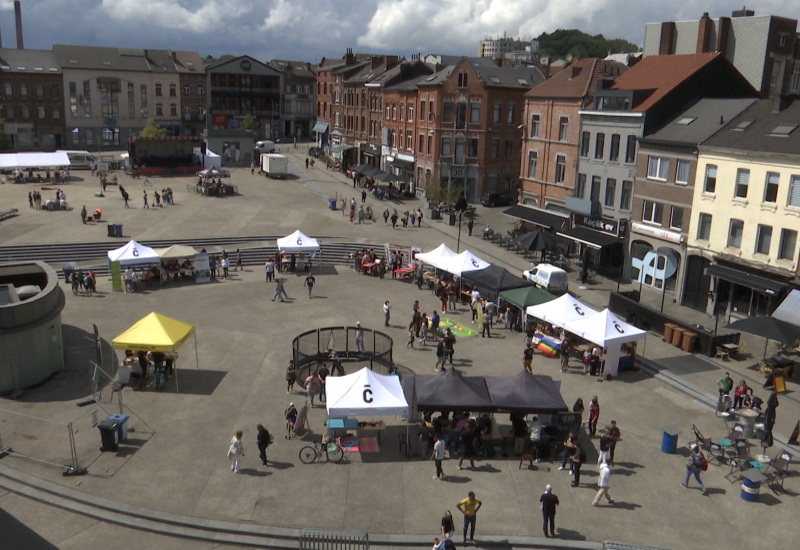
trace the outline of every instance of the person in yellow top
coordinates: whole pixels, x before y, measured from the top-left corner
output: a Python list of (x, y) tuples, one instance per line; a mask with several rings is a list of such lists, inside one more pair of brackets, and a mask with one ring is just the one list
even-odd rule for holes
[(475, 493), (470, 491), (467, 498), (462, 500), (456, 505), (457, 509), (464, 514), (463, 535), (463, 543), (466, 544), (468, 527), (470, 528), (470, 541), (474, 543), (474, 536), (476, 521), (476, 516), (478, 511), (482, 505), (482, 501), (476, 498)]

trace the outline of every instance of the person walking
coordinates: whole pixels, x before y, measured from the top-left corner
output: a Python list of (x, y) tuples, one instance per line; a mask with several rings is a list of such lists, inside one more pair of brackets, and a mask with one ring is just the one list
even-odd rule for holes
[(610, 453), (611, 439), (608, 434), (608, 430), (604, 429), (601, 434), (599, 445), (598, 470), (601, 464), (610, 462)]
[[(81, 210), (80, 214), (82, 221), (83, 224), (86, 224), (87, 215), (87, 211), (85, 205), (84, 205)], [(30, 198), (30, 193), (29, 196)]]
[(364, 353), (365, 347), (364, 349), (364, 344), (363, 340), (364, 336), (363, 329), (361, 326), (360, 322), (357, 322), (355, 332), (355, 342), (356, 348), (358, 353)]
[[(317, 376), (319, 380), (319, 389), (318, 394), (319, 402), (321, 403), (326, 401), (326, 380), (330, 373), (324, 362), (319, 366), (317, 372)], [(329, 350), (330, 353), (332, 350)]]
[(463, 543), (466, 544), (467, 538), (467, 533), (469, 528), (469, 540), (474, 543), (474, 535), (476, 524), (476, 519), (477, 513), (482, 506), (482, 501), (476, 498), (475, 493), (470, 490), (468, 497), (458, 502), (457, 508), (464, 515), (463, 534)]
[(271, 301), (275, 301), (275, 299), (280, 297), (281, 302), (285, 302), (284, 297), (288, 300), (288, 296), (285, 291), (284, 284), (284, 279), (278, 278), (276, 281), (276, 285), (273, 297)]
[(294, 403), (290, 402), (286, 410), (285, 408), (284, 414), (286, 421), (286, 426), (287, 432), (286, 439), (290, 439), (294, 437), (294, 432), (295, 424), (297, 419), (298, 413), (297, 409), (295, 407)]
[(296, 368), (294, 360), (290, 360), (287, 368), (285, 377), (287, 384), (287, 388), (286, 393), (288, 394), (292, 392), (296, 379)]
[(580, 441), (575, 441), (575, 451), (571, 459), (573, 467), (573, 481), (571, 485), (573, 487), (578, 487), (580, 480), (580, 473), (581, 467), (586, 461), (586, 453), (581, 447)]
[(245, 454), (242, 440), (243, 432), (240, 430), (235, 432), (235, 434), (231, 440), (227, 456), (232, 460), (231, 467), (231, 471), (236, 474), (240, 473), (239, 467), (241, 459)]
[(268, 466), (266, 451), (267, 447), (270, 445), (272, 438), (268, 430), (262, 425), (258, 423), (257, 428), (258, 433), (257, 438), (257, 446), (259, 450), (259, 455), (264, 466)]
[(615, 420), (612, 420), (609, 424), (607, 428), (607, 433), (610, 439), (610, 445), (609, 450), (610, 454), (610, 458), (609, 462), (612, 463), (614, 462), (615, 450), (616, 445), (620, 438), (621, 438), (621, 434)]
[(685, 488), (688, 488), (688, 484), (691, 477), (693, 474), (704, 496), (706, 494), (707, 490), (700, 477), (700, 473), (703, 469), (705, 464), (707, 468), (707, 462), (697, 444), (691, 444), (691, 454), (687, 461), (685, 478), (681, 485)]
[(220, 261), (220, 264), (223, 271), (223, 275), (224, 279), (228, 279), (230, 262), (228, 257), (224, 253)]
[(472, 232), (474, 227), (474, 222), (472, 218), (469, 218), (467, 226), (468, 230), (468, 235), (471, 236), (472, 236)]
[(555, 538), (555, 529), (554, 524), (557, 506), (559, 505), (559, 499), (552, 491), (552, 486), (547, 484), (544, 492), (540, 497), (541, 507), (543, 519), (543, 532), (545, 537), (551, 538)]
[(390, 317), (390, 310), (391, 308), (390, 303), (387, 299), (384, 304), (383, 307), (385, 326), (387, 327), (391, 325), (389, 325)]
[(442, 463), (445, 458), (446, 444), (442, 437), (436, 437), (431, 458), (435, 463), (436, 470), (434, 478), (435, 479), (445, 480), (445, 475), (442, 467)]
[(534, 352), (531, 344), (526, 346), (523, 352), (523, 366), (525, 370), (532, 373), (532, 361)]
[(612, 471), (609, 465), (605, 462), (600, 465), (600, 474), (598, 482), (598, 491), (591, 505), (597, 507), (603, 495), (609, 503), (615, 503), (615, 500), (609, 495), (609, 482)]
[(143, 193), (143, 202), (144, 200), (143, 208), (149, 209), (148, 199), (146, 190), (144, 190)]
[(314, 397), (319, 393), (320, 389), (320, 382), (317, 371), (313, 371), (305, 380), (304, 383), (304, 387), (307, 393), (308, 400), (310, 403), (310, 405), (313, 409), (314, 403)]
[(236, 264), (236, 270), (239, 271), (243, 271), (242, 258), (242, 254), (239, 248), (237, 248), (236, 251), (236, 257), (237, 255)]
[(588, 429), (590, 435), (594, 436), (596, 433), (597, 424), (599, 417), (600, 410), (598, 396), (594, 395), (591, 400), (589, 406)]

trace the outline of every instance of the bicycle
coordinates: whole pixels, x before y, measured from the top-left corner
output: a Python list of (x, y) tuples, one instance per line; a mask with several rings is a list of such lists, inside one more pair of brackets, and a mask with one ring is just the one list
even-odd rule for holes
[(341, 461), (344, 457), (344, 452), (342, 447), (335, 441), (330, 441), (326, 443), (317, 442), (310, 446), (306, 446), (301, 449), (299, 453), (300, 460), (305, 464), (310, 464), (319, 459), (324, 455), (327, 461), (337, 463)]

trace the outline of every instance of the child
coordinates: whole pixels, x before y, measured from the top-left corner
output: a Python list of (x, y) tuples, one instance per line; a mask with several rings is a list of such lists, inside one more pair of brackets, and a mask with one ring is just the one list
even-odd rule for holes
[(231, 441), (227, 456), (232, 459), (231, 470), (236, 474), (240, 473), (239, 467), (241, 458), (244, 456), (244, 452), (242, 440), (243, 432), (239, 429), (235, 434)]

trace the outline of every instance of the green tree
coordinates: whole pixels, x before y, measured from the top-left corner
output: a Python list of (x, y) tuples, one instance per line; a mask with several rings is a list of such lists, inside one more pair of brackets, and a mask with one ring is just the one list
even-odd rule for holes
[(166, 134), (166, 129), (162, 127), (156, 123), (154, 118), (148, 118), (144, 127), (138, 134), (142, 137), (164, 137)]
[(12, 150), (13, 144), (10, 135), (6, 133), (3, 129), (4, 125), (4, 119), (0, 118), (0, 151), (8, 151)]
[(252, 131), (258, 130), (260, 126), (259, 122), (253, 117), (249, 114), (246, 114), (241, 121), (240, 126), (243, 130)]

